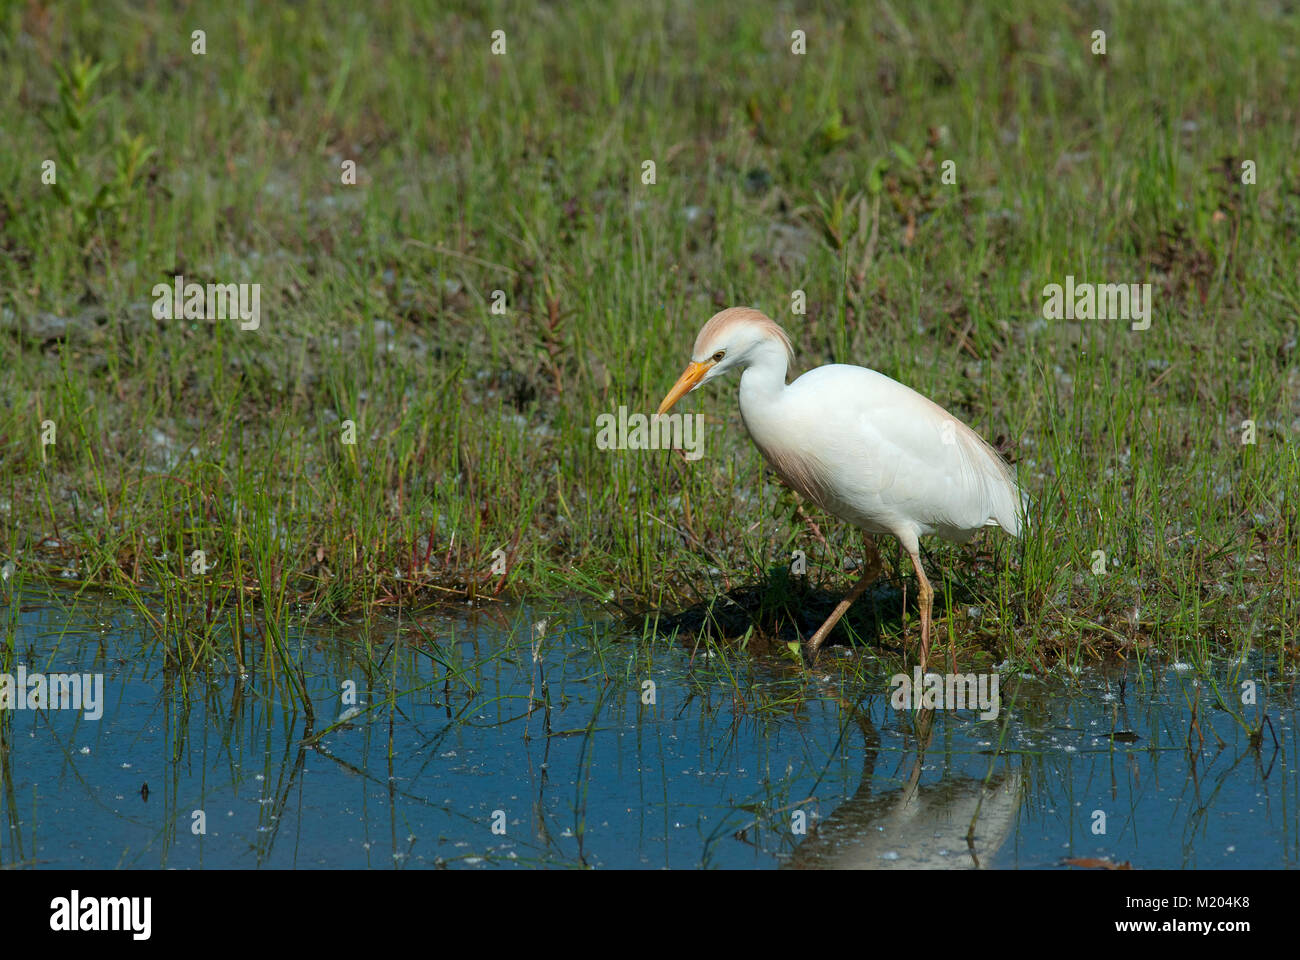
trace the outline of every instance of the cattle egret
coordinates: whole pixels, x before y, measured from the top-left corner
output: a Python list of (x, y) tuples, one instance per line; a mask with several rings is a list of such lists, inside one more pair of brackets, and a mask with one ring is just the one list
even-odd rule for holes
[[(739, 405), (743, 423), (762, 455), (786, 484), (828, 512), (852, 523), (867, 535), (887, 533), (896, 537), (912, 561), (917, 576), (921, 622), (921, 664), (927, 664), (933, 593), (919, 556), (919, 537), (931, 534), (964, 543), (983, 527), (998, 526), (1019, 537), (1027, 501), (1006, 462), (971, 428), (919, 393), (872, 369), (839, 363), (816, 367), (787, 385), (785, 376), (794, 351), (784, 330), (757, 309), (729, 308), (712, 316), (698, 334), (690, 363), (657, 409), (663, 415), (687, 393), (734, 369), (740, 369)], [(869, 564), (865, 574), (804, 646), (813, 658), (830, 631), (879, 571), (878, 564)]]

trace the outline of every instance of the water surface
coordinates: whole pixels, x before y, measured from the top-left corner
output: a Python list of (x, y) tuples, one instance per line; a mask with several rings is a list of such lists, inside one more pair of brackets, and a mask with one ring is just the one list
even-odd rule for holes
[[(619, 624), (575, 606), (557, 610), (502, 608), (378, 625), (293, 631), (274, 645), (249, 643), (244, 666), (208, 648), (184, 671), (176, 659), (193, 657), (187, 640), (161, 641), (141, 614), (108, 601), (30, 596), (5, 618), (0, 671), (102, 673), (105, 699), (98, 720), (75, 710), (0, 710), (0, 867), (221, 868), (606, 867), (1062, 868), (1067, 858), (1129, 863), (1135, 868), (1292, 867), (1299, 860), (1294, 676), (1279, 678), (1254, 660), (1211, 665), (1203, 678), (1184, 664), (1112, 665), (1053, 680), (1033, 679), (1008, 668), (1000, 676), (1001, 710), (989, 721), (968, 710), (919, 712), (891, 708), (887, 666), (869, 648), (834, 652), (811, 675), (790, 662), (630, 634)], [(1253, 726), (1269, 715), (1259, 748), (1233, 713)], [(1257, 705), (1240, 703), (1245, 679), (1257, 683)]]

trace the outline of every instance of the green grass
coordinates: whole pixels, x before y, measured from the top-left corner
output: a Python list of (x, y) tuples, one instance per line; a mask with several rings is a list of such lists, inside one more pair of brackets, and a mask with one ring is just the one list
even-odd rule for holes
[[(212, 9), (0, 2), (0, 562), (15, 565), (3, 589), (40, 581), (110, 589), (167, 618), (183, 661), (215, 644), (261, 642), (289, 621), (493, 596), (589, 596), (654, 616), (757, 582), (789, 607), (798, 587), (772, 574), (803, 548), (813, 584), (847, 590), (841, 560), (858, 552), (856, 533), (816, 513), (831, 551), (814, 539), (743, 433), (732, 382), (694, 394), (682, 409), (709, 415), (704, 459), (688, 464), (665, 452), (597, 450), (594, 419), (619, 407), (651, 411), (685, 363), (698, 326), (722, 305), (758, 305), (790, 331), (801, 371), (828, 361), (861, 362), (913, 386), (959, 415), (1011, 456), (1037, 505), (1024, 543), (990, 535), (965, 548), (927, 543), (945, 580), (936, 603), (939, 640), (1034, 664), (1116, 651), (1198, 657), (1261, 647), (1275, 661), (1296, 658), (1300, 609), (1299, 159), (1300, 19), (1271, 4), (853, 4), (742, 9), (730, 4), (403, 5), (247, 4)], [(1152, 326), (1042, 319), (1042, 288), (1068, 275), (1098, 283), (1153, 283)], [(178, 273), (200, 282), (261, 284), (262, 324), (152, 319), (152, 288)], [(912, 583), (893, 543), (881, 544), (898, 577)], [(791, 30), (807, 31), (808, 55), (790, 53)], [(1107, 30), (1106, 57), (1089, 52), (1095, 28)], [(192, 30), (206, 30), (206, 55), (191, 54)], [(494, 29), (506, 31), (506, 55), (489, 53)], [(357, 161), (357, 184), (341, 183), (342, 161)], [(356, 445), (341, 443), (342, 420), (356, 422)], [(806, 292), (807, 314), (791, 314), (793, 290)], [(57, 186), (40, 180), (47, 159), (57, 162)], [(55, 422), (56, 443), (40, 444), (43, 420)], [(1240, 443), (1243, 420), (1256, 423), (1256, 443)], [(1091, 573), (1095, 550), (1105, 551), (1107, 574)]]

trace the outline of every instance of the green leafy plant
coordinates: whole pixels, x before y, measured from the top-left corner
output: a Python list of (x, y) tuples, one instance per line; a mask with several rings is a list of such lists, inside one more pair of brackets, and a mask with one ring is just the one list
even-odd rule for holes
[(59, 85), (58, 106), (40, 117), (52, 137), (58, 164), (51, 187), (54, 198), (71, 215), (77, 240), (83, 247), (104, 215), (124, 206), (135, 187), (145, 164), (154, 152), (141, 135), (131, 136), (119, 131), (113, 149), (113, 178), (96, 186), (93, 177), (94, 161), (100, 152), (91, 139), (92, 122), (105, 101), (93, 99), (95, 87), (106, 71), (106, 65), (79, 54), (67, 68), (55, 64)]

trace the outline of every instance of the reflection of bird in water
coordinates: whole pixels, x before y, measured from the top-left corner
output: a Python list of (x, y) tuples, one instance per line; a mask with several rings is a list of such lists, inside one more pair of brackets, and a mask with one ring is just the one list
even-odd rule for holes
[[(867, 717), (857, 714), (867, 740), (862, 779), (856, 793), (817, 824), (816, 830), (800, 843), (788, 866), (797, 869), (964, 869), (985, 868), (1014, 829), (1023, 791), (1021, 772), (1007, 769), (986, 780), (955, 776), (933, 784), (919, 785), (925, 745), (920, 746), (907, 782), (901, 788), (873, 795), (871, 782), (880, 740)], [(917, 717), (928, 726), (929, 716)]]

